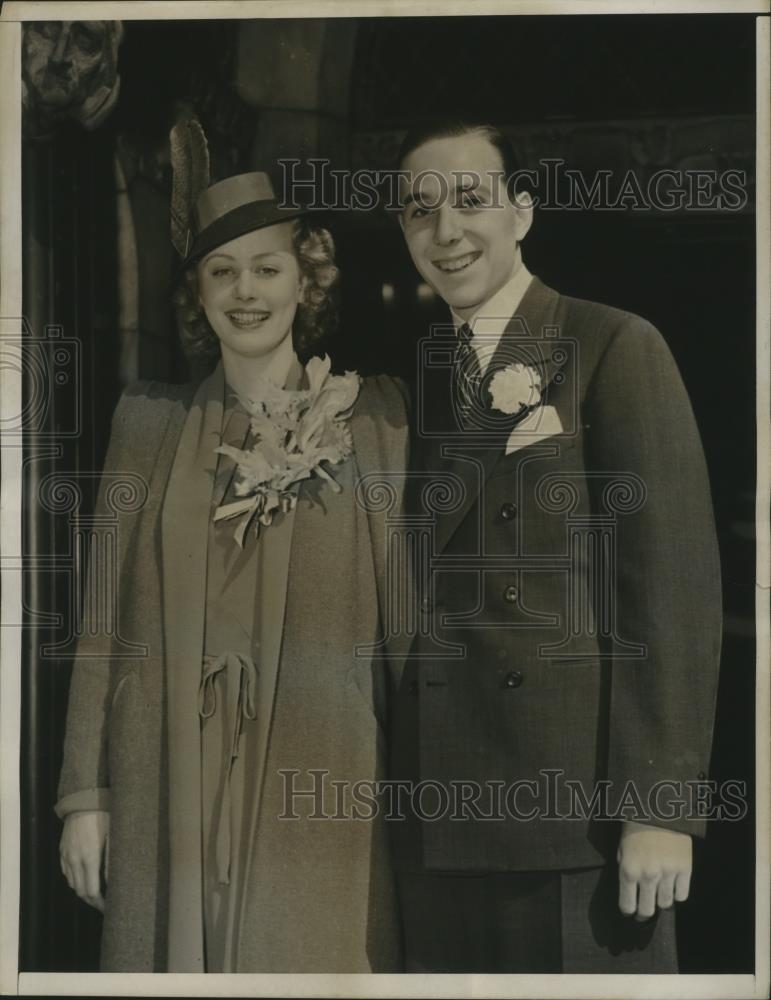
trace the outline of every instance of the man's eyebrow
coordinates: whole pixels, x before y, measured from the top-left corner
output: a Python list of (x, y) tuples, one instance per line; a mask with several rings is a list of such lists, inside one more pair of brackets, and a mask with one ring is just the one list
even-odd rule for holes
[[(422, 207), (426, 207), (425, 202), (420, 192), (411, 191), (406, 194), (403, 200), (403, 210), (406, 210), (409, 205), (413, 203)], [(436, 208), (436, 204), (432, 200), (431, 207)]]

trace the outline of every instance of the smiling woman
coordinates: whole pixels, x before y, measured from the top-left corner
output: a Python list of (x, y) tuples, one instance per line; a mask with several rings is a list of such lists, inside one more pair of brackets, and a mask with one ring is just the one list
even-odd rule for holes
[[(369, 471), (402, 470), (406, 463), (407, 426), (402, 391), (393, 379), (330, 375), (329, 360), (309, 359), (334, 320), (332, 293), (337, 277), (332, 236), (294, 211), (281, 209), (266, 174), (249, 172), (188, 193), (194, 212), (185, 218), (184, 198), (173, 200), (174, 240), (184, 260), (177, 302), (185, 346), (213, 369), (199, 385), (137, 384), (126, 391), (115, 414), (103, 481), (127, 473), (146, 486), (146, 502), (121, 516), (118, 559), (121, 641), (143, 646), (148, 656), (131, 660), (105, 640), (83, 640), (74, 668), (57, 813), (65, 821), (60, 850), (63, 872), (76, 894), (105, 913), (100, 967), (105, 971), (238, 972), (390, 972), (399, 970), (399, 933), (384, 821), (318, 823), (315, 802), (288, 818), (284, 775), (318, 770), (344, 782), (374, 782), (382, 773), (386, 679), (376, 654), (385, 581), (378, 525), (357, 500), (357, 481)], [(107, 636), (97, 620), (83, 634)]]
[(308, 358), (335, 328), (337, 317), (335, 293), (339, 272), (334, 262), (334, 243), (328, 231), (303, 217), (264, 230), (257, 230), (237, 239), (213, 252), (198, 265), (187, 268), (174, 296), (181, 340), (190, 360), (211, 368), (219, 359), (221, 341), (208, 313), (209, 308), (216, 312), (214, 301), (221, 296), (233, 295), (234, 304), (244, 308), (237, 285), (238, 269), (248, 266), (255, 279), (246, 289), (251, 312), (258, 305), (263, 312), (272, 311), (268, 301), (251, 300), (257, 295), (266, 294), (273, 302), (276, 283), (270, 275), (280, 273), (279, 287), (283, 285), (287, 270), (297, 269), (302, 291), (297, 295), (296, 310), (286, 325), (286, 332), (291, 332), (291, 345), (300, 358)]

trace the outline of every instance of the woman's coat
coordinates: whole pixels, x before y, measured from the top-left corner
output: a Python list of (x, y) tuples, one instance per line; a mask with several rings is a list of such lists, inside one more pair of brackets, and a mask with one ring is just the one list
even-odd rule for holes
[[(115, 634), (86, 636), (81, 642), (73, 676), (57, 811), (61, 817), (77, 809), (109, 808), (111, 815), (109, 882), (102, 943), (102, 968), (111, 971), (204, 971), (200, 859), (200, 744), (197, 700), (203, 644), (207, 530), (222, 413), (223, 379), (220, 367), (196, 390), (144, 382), (126, 391), (116, 411), (99, 500), (99, 514), (118, 520), (116, 623)], [(381, 774), (385, 675), (373, 657), (353, 655), (355, 647), (377, 641), (384, 612), (386, 520), (389, 510), (369, 511), (362, 502), (361, 477), (382, 473), (397, 485), (407, 462), (407, 425), (403, 397), (393, 379), (365, 379), (351, 421), (355, 457), (333, 471), (344, 490), (337, 495), (314, 480), (301, 488), (294, 525), (284, 603), (284, 630), (259, 818), (241, 924), (237, 971), (292, 972), (397, 971), (398, 938), (384, 824), (377, 820), (308, 820), (318, 801), (297, 795), (288, 804), (302, 819), (287, 819), (287, 789), (326, 788), (322, 810), (331, 815), (336, 809), (330, 781), (372, 779)], [(164, 505), (175, 456), (184, 443), (212, 433), (212, 465)], [(311, 778), (310, 770), (329, 772), (327, 778)]]

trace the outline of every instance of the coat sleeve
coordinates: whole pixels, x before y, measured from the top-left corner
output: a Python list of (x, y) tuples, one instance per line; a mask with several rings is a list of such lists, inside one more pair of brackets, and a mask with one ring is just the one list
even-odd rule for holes
[[(706, 778), (710, 758), (722, 630), (719, 558), (706, 463), (690, 402), (671, 353), (657, 329), (637, 317), (627, 316), (613, 334), (586, 393), (584, 416), (587, 464), (593, 512), (604, 513), (608, 495), (599, 494), (610, 472), (633, 473), (642, 485), (639, 507), (616, 514), (615, 583), (609, 620), (613, 622), (608, 753), (608, 777), (617, 792), (633, 787), (645, 805), (656, 804), (648, 823), (703, 836), (706, 824), (690, 808), (694, 784)], [(642, 658), (625, 658), (626, 643), (637, 643), (645, 649)]]
[[(78, 644), (71, 681), (65, 735), (63, 760), (55, 812), (62, 819), (74, 811), (110, 810), (110, 784), (107, 763), (108, 723), (110, 702), (114, 696), (115, 674), (110, 656), (110, 640), (95, 622), (92, 627), (83, 628), (84, 637)], [(113, 416), (110, 437), (94, 514), (109, 513), (106, 501), (107, 474), (131, 470), (131, 440), (142, 440), (141, 417), (149, 382), (132, 384), (123, 392)], [(88, 570), (89, 576), (94, 571), (91, 565)], [(90, 634), (98, 638), (85, 638)]]

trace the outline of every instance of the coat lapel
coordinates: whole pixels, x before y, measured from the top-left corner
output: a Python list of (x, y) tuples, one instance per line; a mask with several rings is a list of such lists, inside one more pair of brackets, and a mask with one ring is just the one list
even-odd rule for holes
[[(460, 481), (459, 500), (454, 509), (436, 516), (434, 554), (440, 554), (477, 499), (498, 458), (503, 454), (510, 434), (517, 421), (500, 417), (492, 410), (490, 424), (464, 425), (453, 406), (452, 370), (447, 368), (435, 376), (425, 372), (421, 385), (422, 390), (429, 393), (423, 412), (431, 415), (431, 437), (422, 436), (416, 444), (419, 468), (438, 477), (451, 476)], [(540, 373), (542, 399), (547, 395), (549, 384), (561, 366), (553, 357), (545, 337), (555, 318), (559, 295), (534, 276), (517, 312), (508, 323), (485, 377), (487, 383), (494, 372), (517, 361), (533, 366)]]
[(197, 698), (203, 649), (208, 527), (217, 460), (214, 449), (220, 442), (223, 412), (224, 378), (221, 365), (199, 385), (180, 435), (164, 501), (162, 519), (163, 622), (167, 688), (169, 758), (169, 803), (171, 860), (169, 911), (169, 971), (204, 971), (201, 868), (200, 734)]
[[(396, 589), (403, 583), (394, 575), (403, 568), (393, 547), (398, 544), (395, 526), (403, 514), (404, 488), (408, 463), (408, 426), (402, 419), (392, 424), (389, 414), (380, 412), (371, 382), (365, 382), (350, 424), (358, 470), (357, 489), (369, 501), (365, 503), (374, 565), (383, 642), (379, 647), (391, 659), (397, 659), (407, 653), (413, 635), (401, 630), (404, 621), (393, 621)], [(391, 500), (385, 508), (377, 501), (386, 496)]]

